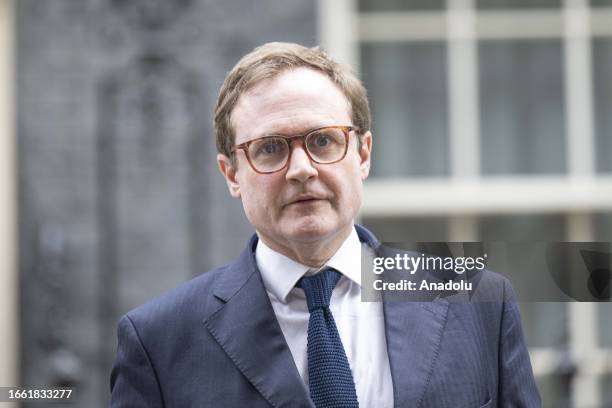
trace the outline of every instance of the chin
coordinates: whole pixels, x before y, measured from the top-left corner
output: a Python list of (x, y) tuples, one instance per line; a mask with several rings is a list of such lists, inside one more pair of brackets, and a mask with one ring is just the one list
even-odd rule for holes
[(330, 235), (336, 228), (334, 228), (335, 223), (327, 221), (323, 218), (317, 217), (303, 217), (302, 219), (293, 221), (289, 227), (289, 230), (287, 236), (291, 237), (293, 240), (303, 242), (313, 242)]

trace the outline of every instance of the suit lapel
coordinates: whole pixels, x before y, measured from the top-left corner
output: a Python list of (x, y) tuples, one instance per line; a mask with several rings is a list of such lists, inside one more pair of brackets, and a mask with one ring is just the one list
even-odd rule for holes
[(273, 406), (312, 407), (306, 387), (298, 372), (291, 354), (275, 315), (254, 260), (253, 250), (256, 242), (255, 236), (233, 269), (226, 272), (215, 287), (214, 293), (223, 303), (217, 311), (204, 320), (205, 325), (212, 335), (236, 366), (266, 400)]
[(422, 398), (430, 379), (438, 352), (446, 320), (448, 305), (447, 301), (434, 301), (430, 303), (405, 301), (385, 301), (383, 306), (388, 354), (392, 373), (395, 406), (417, 407)]
[[(383, 306), (387, 347), (393, 383), (394, 401), (394, 406), (403, 407), (418, 407), (427, 388), (437, 357), (447, 317), (449, 302), (443, 299), (416, 298), (422, 295), (416, 294), (414, 301), (408, 300), (405, 293), (393, 300), (393, 294), (383, 293)], [(361, 241), (366, 243), (376, 252), (377, 256), (391, 256), (375, 237), (369, 231), (362, 227), (356, 226)], [(386, 271), (383, 279), (398, 282), (403, 276), (394, 274), (394, 271)]]

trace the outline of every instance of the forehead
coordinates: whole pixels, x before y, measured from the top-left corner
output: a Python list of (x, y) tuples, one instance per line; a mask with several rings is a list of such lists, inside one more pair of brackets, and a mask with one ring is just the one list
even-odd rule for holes
[(248, 91), (241, 95), (232, 113), (232, 123), (236, 136), (236, 144), (269, 134), (288, 134), (299, 133), (317, 127), (329, 125), (350, 125), (350, 104), (342, 92), (325, 74), (309, 68), (297, 68), (287, 70), (272, 78), (262, 81)]

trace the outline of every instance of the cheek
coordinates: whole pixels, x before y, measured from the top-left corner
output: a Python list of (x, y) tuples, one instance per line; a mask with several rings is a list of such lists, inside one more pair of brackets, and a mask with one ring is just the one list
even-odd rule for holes
[(362, 188), (361, 179), (360, 178), (351, 181), (350, 186), (345, 192), (347, 196), (345, 198), (347, 201), (347, 206), (346, 210), (352, 212), (358, 211), (361, 205), (362, 193)]
[(271, 177), (263, 175), (248, 175), (240, 180), (241, 186), (241, 192), (244, 209), (248, 216), (261, 215), (274, 211), (276, 198), (279, 194), (277, 183)]
[(347, 176), (347, 183), (348, 187), (346, 193), (350, 196), (348, 197), (349, 203), (349, 207), (352, 211), (350, 212), (355, 212), (360, 210), (363, 191), (363, 181), (362, 176), (360, 170), (360, 166), (357, 161), (351, 168), (350, 172)]
[(343, 171), (335, 173), (332, 173), (332, 176), (329, 180), (328, 185), (334, 193), (334, 205), (338, 210), (343, 212), (345, 211), (352, 212), (355, 208), (359, 208), (360, 206), (362, 194), (362, 180), (358, 169), (351, 165)]

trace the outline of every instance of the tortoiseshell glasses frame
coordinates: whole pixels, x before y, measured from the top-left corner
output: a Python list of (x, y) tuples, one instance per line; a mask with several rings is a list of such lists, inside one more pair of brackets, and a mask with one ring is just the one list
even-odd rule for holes
[[(293, 141), (300, 140), (308, 157), (313, 162), (319, 164), (331, 164), (336, 163), (344, 159), (348, 151), (350, 132), (354, 131), (359, 132), (358, 128), (352, 126), (335, 125), (315, 128), (299, 135), (288, 136), (282, 135), (270, 135), (248, 141), (234, 146), (231, 150), (232, 154), (239, 150), (243, 150), (251, 168), (259, 174), (271, 174), (284, 170), (288, 165), (292, 154), (291, 145)], [(268, 149), (262, 153), (272, 159), (267, 165), (264, 158), (259, 162), (254, 156), (264, 149)], [(343, 138), (340, 138), (340, 133), (325, 132), (335, 130), (341, 132)], [(332, 151), (333, 145), (328, 145), (329, 140), (337, 146)], [(328, 138), (316, 140), (316, 135)], [(318, 153), (312, 149), (318, 149), (323, 150)], [(319, 142), (327, 143), (320, 146)], [(325, 158), (324, 153), (330, 157)], [(338, 144), (342, 141), (343, 145)]]

